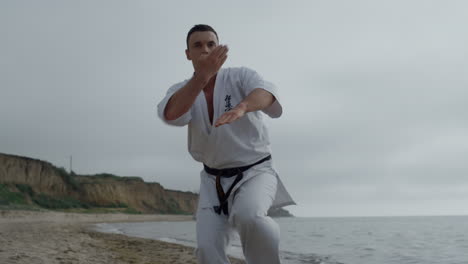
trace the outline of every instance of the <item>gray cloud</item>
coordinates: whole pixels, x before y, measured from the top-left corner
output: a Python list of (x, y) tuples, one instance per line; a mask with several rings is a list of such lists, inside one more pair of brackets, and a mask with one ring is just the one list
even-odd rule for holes
[(186, 149), (186, 129), (166, 126), (156, 118), (156, 105), (170, 85), (190, 76), (192, 69), (184, 55), (186, 31), (195, 23), (210, 23), (217, 29), (222, 41), (230, 46), (230, 54), (226, 66), (251, 66), (280, 87), (284, 116), (277, 120), (267, 120), (271, 130), (276, 167), (299, 205), (289, 209), (300, 215), (466, 214), (468, 184), (466, 159), (468, 155), (468, 108), (465, 101), (468, 96), (468, 37), (465, 33), (467, 3), (460, 1), (441, 2), (435, 1), (394, 1), (386, 3), (370, 1), (336, 2), (287, 2), (249, 3), (249, 9), (238, 3), (186, 3), (182, 6), (140, 1), (130, 4), (125, 1), (60, 3), (55, 1), (10, 2), (0, 3), (0, 58), (0, 151), (48, 160), (59, 166), (68, 167), (69, 156), (73, 155), (75, 170), (79, 173), (96, 173), (105, 171), (121, 175), (140, 176), (149, 181), (158, 181), (168, 188), (197, 191), (200, 165), (190, 159)]

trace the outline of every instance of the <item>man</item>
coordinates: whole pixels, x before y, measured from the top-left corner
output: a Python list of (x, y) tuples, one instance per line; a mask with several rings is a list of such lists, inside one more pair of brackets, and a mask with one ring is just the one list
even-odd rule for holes
[(228, 47), (219, 43), (217, 34), (213, 28), (207, 25), (196, 25), (187, 33), (187, 48), (185, 52), (188, 60), (192, 61), (194, 73), (191, 78), (170, 87), (165, 98), (158, 104), (158, 113), (161, 119), (170, 125), (181, 126), (188, 125), (188, 149), (194, 159), (204, 164), (201, 176), (199, 201), (196, 215), (197, 223), (197, 246), (196, 253), (199, 264), (222, 264), (229, 263), (226, 253), (232, 231), (239, 232), (244, 255), (248, 264), (279, 264), (279, 227), (267, 214), (269, 208), (294, 204), (272, 166), (271, 153), (268, 134), (262, 120), (263, 116), (262, 112), (273, 118), (279, 117), (282, 113), (275, 86), (264, 80), (254, 71), (247, 68), (220, 68), (227, 59)]

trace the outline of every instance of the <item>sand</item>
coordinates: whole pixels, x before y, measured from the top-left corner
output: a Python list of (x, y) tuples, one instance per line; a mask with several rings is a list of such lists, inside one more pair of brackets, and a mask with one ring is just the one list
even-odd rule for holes
[[(107, 234), (94, 231), (92, 227), (94, 223), (164, 221), (185, 221), (192, 220), (191, 216), (169, 215), (138, 215), (116, 214), (85, 214), (44, 211), (30, 211), (0, 210), (0, 263), (5, 264), (16, 263), (23, 264), (71, 264), (80, 263), (99, 264), (110, 263), (121, 264), (125, 263), (160, 264), (181, 264), (196, 263), (193, 248), (165, 242), (147, 239), (129, 237), (118, 234)], [(232, 264), (240, 264), (245, 262), (232, 258)]]

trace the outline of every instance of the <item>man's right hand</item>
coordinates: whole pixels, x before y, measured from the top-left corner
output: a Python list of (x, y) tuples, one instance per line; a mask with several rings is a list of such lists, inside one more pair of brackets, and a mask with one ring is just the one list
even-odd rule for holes
[(188, 111), (193, 104), (200, 91), (203, 89), (213, 76), (215, 76), (227, 58), (228, 47), (224, 45), (220, 45), (212, 49), (211, 52), (203, 54), (195, 60), (194, 59), (195, 76), (184, 86), (172, 95), (172, 96), (168, 102), (164, 111), (164, 115), (167, 120), (174, 120), (178, 118)]
[(196, 64), (194, 64), (195, 70), (195, 75), (197, 75), (203, 79), (208, 80), (215, 76), (216, 74), (227, 59), (227, 53), (229, 49), (226, 45), (219, 45), (212, 50), (209, 54), (202, 54), (198, 59)]

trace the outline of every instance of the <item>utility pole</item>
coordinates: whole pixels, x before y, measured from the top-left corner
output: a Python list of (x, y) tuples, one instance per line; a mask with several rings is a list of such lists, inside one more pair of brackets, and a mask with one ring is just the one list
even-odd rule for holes
[(70, 176), (72, 173), (72, 156), (70, 156)]

